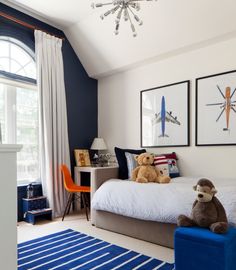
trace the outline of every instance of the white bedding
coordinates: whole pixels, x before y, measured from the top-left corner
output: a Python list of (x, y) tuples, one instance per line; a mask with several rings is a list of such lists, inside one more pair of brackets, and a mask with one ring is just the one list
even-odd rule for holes
[[(180, 177), (172, 179), (171, 184), (160, 184), (154, 183), (142, 184), (131, 181), (112, 179), (106, 182), (96, 191), (92, 200), (92, 208), (96, 210), (102, 210), (125, 216), (131, 217), (144, 220), (148, 220), (169, 223), (176, 223), (177, 217), (181, 214), (190, 215), (193, 203), (196, 195), (192, 188), (200, 178)], [(236, 179), (211, 179), (218, 191), (216, 195), (225, 208), (229, 222), (236, 225)]]

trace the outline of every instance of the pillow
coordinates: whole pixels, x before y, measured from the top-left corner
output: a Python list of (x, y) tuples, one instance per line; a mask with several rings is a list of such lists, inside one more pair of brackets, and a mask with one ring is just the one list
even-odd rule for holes
[(134, 149), (123, 149), (116, 147), (114, 149), (116, 156), (119, 167), (119, 178), (122, 179), (128, 179), (128, 171), (127, 162), (125, 154), (125, 152), (127, 152), (138, 155), (142, 153), (144, 153), (147, 151), (144, 149), (140, 149), (136, 150)]
[(172, 178), (179, 177), (180, 175), (179, 170), (177, 164), (177, 157), (175, 152), (172, 153), (160, 155), (156, 155), (154, 158), (154, 164), (160, 171), (163, 175), (169, 176)]
[(126, 159), (127, 163), (128, 173), (128, 177), (130, 180), (132, 176), (132, 172), (138, 165), (138, 164), (135, 158), (136, 156), (136, 154), (128, 153), (130, 152), (125, 152)]

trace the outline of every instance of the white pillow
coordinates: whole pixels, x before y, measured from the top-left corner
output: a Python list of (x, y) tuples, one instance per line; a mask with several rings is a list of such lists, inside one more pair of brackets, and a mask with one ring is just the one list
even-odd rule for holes
[(130, 180), (132, 176), (132, 172), (138, 165), (137, 161), (135, 160), (135, 156), (137, 156), (137, 154), (133, 154), (128, 152), (125, 152), (125, 154), (127, 162), (128, 173), (128, 177)]

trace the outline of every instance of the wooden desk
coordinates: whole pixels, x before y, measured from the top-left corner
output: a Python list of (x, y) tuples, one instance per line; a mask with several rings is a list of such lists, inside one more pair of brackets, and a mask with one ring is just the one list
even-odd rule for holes
[[(94, 192), (94, 185), (98, 177), (101, 178), (104, 174), (104, 178), (107, 174), (117, 175), (116, 174), (118, 175), (118, 166), (109, 166), (105, 167), (74, 167), (74, 179), (76, 184), (80, 185), (81, 183), (81, 172), (85, 172), (90, 173), (90, 179), (91, 193), (90, 200), (92, 199)], [(79, 200), (77, 206), (76, 204), (76, 209), (80, 210), (80, 202)]]

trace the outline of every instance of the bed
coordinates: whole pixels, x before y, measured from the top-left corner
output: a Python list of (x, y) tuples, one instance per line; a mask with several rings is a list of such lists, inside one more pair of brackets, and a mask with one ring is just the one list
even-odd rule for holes
[[(171, 248), (173, 248), (174, 231), (176, 227), (176, 221), (179, 214), (183, 214), (190, 215), (192, 204), (195, 199), (195, 195), (192, 186), (198, 181), (199, 177), (180, 177), (173, 179), (170, 184), (162, 185), (154, 183), (144, 184), (140, 184), (132, 181), (115, 179), (111, 172), (107, 177), (97, 177), (97, 181), (93, 185), (92, 189), (94, 194), (92, 200), (92, 223), (97, 227), (116, 232)], [(229, 221), (232, 225), (236, 225), (236, 179), (222, 179), (212, 179), (218, 191), (217, 196), (225, 207)]]

